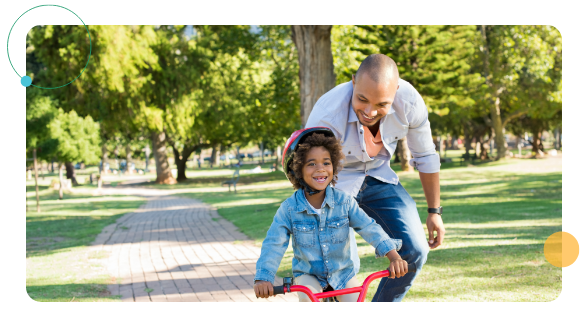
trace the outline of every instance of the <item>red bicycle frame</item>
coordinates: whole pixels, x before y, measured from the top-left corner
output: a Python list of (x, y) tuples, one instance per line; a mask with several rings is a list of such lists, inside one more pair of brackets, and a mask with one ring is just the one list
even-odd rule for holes
[[(310, 298), (312, 302), (319, 302), (320, 299), (342, 295), (356, 293), (360, 293), (357, 302), (364, 302), (370, 284), (373, 280), (390, 276), (390, 272), (387, 270), (383, 271), (379, 271), (372, 274), (367, 277), (361, 287), (356, 287), (318, 293), (313, 293), (308, 287), (300, 285), (292, 285), (285, 283), (286, 285), (274, 287), (274, 295), (295, 292), (301, 292), (305, 294)], [(412, 264), (408, 264), (408, 272), (414, 272), (417, 268)]]

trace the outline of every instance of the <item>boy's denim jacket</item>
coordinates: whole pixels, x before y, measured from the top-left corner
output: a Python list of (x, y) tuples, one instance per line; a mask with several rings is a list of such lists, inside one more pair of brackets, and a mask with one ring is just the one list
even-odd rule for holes
[(318, 279), (322, 287), (330, 285), (336, 290), (345, 288), (347, 282), (355, 276), (354, 265), (350, 257), (349, 227), (351, 227), (376, 249), (376, 258), (384, 257), (392, 249), (401, 249), (402, 241), (397, 239), (391, 239), (381, 227), (359, 207), (355, 199), (344, 192), (328, 186), (320, 217), (309, 204), (304, 195), (302, 189), (297, 190), (293, 195), (283, 202), (278, 210), (262, 244), (261, 254), (256, 266), (255, 280), (274, 282), (275, 275), (292, 235), (294, 256), (292, 263), (293, 277), (298, 277), (305, 274), (313, 275)]

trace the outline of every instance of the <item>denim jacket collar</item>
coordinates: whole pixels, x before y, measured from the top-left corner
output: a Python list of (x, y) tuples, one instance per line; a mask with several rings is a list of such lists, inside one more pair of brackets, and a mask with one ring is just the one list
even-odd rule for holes
[[(303, 193), (305, 191), (302, 189), (298, 189), (295, 193), (295, 197), (297, 205), (296, 206), (295, 211), (300, 213), (307, 210), (308, 213), (312, 213), (316, 214), (308, 202), (306, 198)], [(331, 185), (328, 185), (325, 191), (326, 191), (324, 204), (328, 206), (333, 209), (335, 205), (334, 204), (334, 200), (333, 193), (331, 189)]]

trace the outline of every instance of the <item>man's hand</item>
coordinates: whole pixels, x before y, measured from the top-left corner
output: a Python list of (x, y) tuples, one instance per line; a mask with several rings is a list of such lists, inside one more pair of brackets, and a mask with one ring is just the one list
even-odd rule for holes
[(254, 286), (254, 290), (257, 298), (267, 298), (271, 296), (274, 296), (273, 291), (273, 286), (271, 282), (266, 281), (256, 280)]
[[(429, 234), (429, 239), (428, 244), (431, 249), (437, 248), (439, 246), (443, 243), (444, 236), (445, 234), (445, 230), (441, 216), (441, 215), (434, 213), (429, 213), (426, 222), (427, 227)], [(435, 238), (434, 233), (437, 232), (437, 236)]]

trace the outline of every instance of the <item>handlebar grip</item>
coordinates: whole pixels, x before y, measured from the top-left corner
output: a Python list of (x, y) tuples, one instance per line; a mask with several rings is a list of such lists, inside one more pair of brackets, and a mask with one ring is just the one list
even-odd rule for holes
[(273, 293), (274, 295), (285, 294), (284, 290), (284, 286), (274, 286), (273, 289)]
[(409, 274), (411, 272), (415, 272), (417, 269), (415, 264), (414, 263), (410, 263), (409, 265), (408, 263), (408, 270)]

